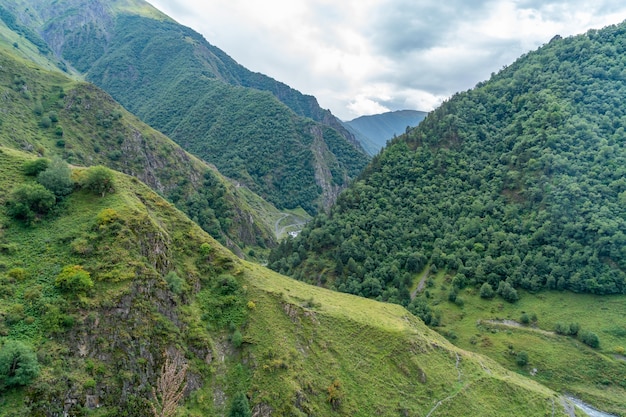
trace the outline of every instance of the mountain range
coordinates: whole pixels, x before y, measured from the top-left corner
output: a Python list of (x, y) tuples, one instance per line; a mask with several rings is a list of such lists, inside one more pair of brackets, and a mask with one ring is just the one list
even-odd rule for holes
[(411, 110), (399, 110), (375, 115), (370, 115), (362, 116), (346, 122), (343, 122), (347, 129), (354, 134), (356, 138), (370, 155), (374, 156), (384, 148), (388, 141), (399, 135), (406, 133), (408, 129), (416, 126), (427, 116), (427, 112)]
[[(75, 0), (56, 3), (52, 8), (49, 1), (34, 1), (26, 13), (21, 13), (22, 2), (5, 1), (4, 10), (35, 29), (56, 56), (86, 79), (107, 91), (113, 98), (147, 123), (163, 133), (197, 156), (215, 165), (222, 173), (246, 186), (281, 209), (303, 208), (311, 214), (330, 206), (338, 193), (367, 163), (368, 158), (356, 140), (329, 111), (320, 108), (316, 100), (266, 76), (247, 70), (192, 30), (176, 23), (140, 0), (119, 2)], [(271, 157), (272, 164), (265, 162)]]
[[(406, 130), (370, 161), (347, 128), (314, 100), (268, 77), (248, 71), (197, 34), (140, 0), (7, 0), (0, 9), (0, 416), (276, 416), (281, 415), (576, 416), (570, 394), (617, 415), (625, 412), (623, 261), (622, 157), (620, 49), (623, 25), (551, 42), (470, 91), (451, 98), (415, 128)], [(299, 282), (242, 259), (263, 260), (290, 216), (301, 219), (318, 212), (298, 238), (285, 240), (269, 257), (271, 267), (316, 285)]]

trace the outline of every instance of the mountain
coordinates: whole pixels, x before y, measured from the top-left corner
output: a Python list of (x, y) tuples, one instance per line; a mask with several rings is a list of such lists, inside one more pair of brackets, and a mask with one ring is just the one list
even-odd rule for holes
[(400, 110), (374, 115), (362, 116), (344, 123), (347, 129), (351, 131), (370, 155), (375, 155), (385, 146), (388, 141), (401, 134), (406, 133), (407, 129), (418, 125), (427, 116), (426, 112), (410, 110)]
[(6, 14), (12, 14), (14, 20), (42, 38), (55, 56), (109, 93), (126, 108), (200, 158), (216, 165), (220, 172), (244, 184), (278, 207), (290, 209), (301, 207), (312, 213), (331, 204), (340, 190), (365, 167), (368, 158), (355, 139), (329, 111), (321, 109), (314, 97), (304, 95), (266, 76), (247, 70), (191, 29), (178, 24), (143, 1), (137, 0), (97, 1), (77, 0), (58, 2), (40, 0), (27, 2), (29, 8), (23, 13), (24, 2), (12, 0), (3, 5)]
[[(437, 409), (437, 415), (567, 415), (559, 397), (539, 384), (503, 369), (492, 361), (454, 347), (403, 308), (309, 286), (238, 259), (175, 208), (135, 178), (105, 169), (51, 165), (43, 172), (38, 158), (0, 145), (0, 251), (2, 258), (0, 277), (0, 393), (0, 416), (140, 416), (155, 415), (164, 401), (180, 392), (179, 412), (184, 415), (203, 416), (233, 415), (238, 410), (256, 415), (424, 415)], [(68, 179), (76, 185), (56, 197), (50, 190)], [(24, 207), (34, 215), (24, 218)]]
[[(608, 340), (597, 360), (625, 343), (626, 328), (611, 330), (615, 324), (611, 309), (594, 315), (595, 323), (575, 313), (558, 294), (587, 294), (577, 301), (591, 304), (595, 294), (623, 301), (626, 290), (626, 150), (624, 136), (626, 89), (622, 46), (626, 41), (626, 23), (564, 39), (557, 37), (543, 47), (524, 56), (472, 90), (454, 95), (416, 128), (392, 141), (340, 197), (328, 216), (318, 216), (296, 239), (284, 242), (271, 256), (270, 267), (308, 282), (367, 297), (401, 303), (433, 326), (444, 325), (443, 333), (454, 327), (463, 330), (466, 345), (478, 347), (475, 325), (460, 327), (465, 315), (483, 320), (508, 320), (521, 325), (520, 315), (531, 311), (512, 306), (508, 318), (492, 299), (515, 304), (521, 296), (538, 293), (553, 300), (562, 312), (546, 307), (542, 330), (550, 334), (571, 334), (560, 326), (559, 315), (569, 325), (585, 319), (594, 334)], [(625, 413), (625, 365), (617, 360), (601, 366), (617, 372), (604, 381), (620, 393), (621, 401), (607, 393), (594, 392), (596, 405), (617, 404), (618, 413)], [(554, 389), (572, 390), (571, 367), (566, 363), (543, 378)], [(587, 348), (581, 345), (576, 354), (585, 356), (590, 373), (576, 382), (584, 396), (595, 390), (592, 383), (583, 388), (585, 377), (598, 382), (605, 377), (593, 369)], [(492, 350), (492, 357), (512, 367), (517, 366)], [(555, 369), (537, 348), (541, 366)], [(520, 333), (512, 347), (528, 336)], [(579, 325), (574, 325), (571, 335), (577, 335)], [(542, 344), (548, 351), (555, 345)], [(571, 339), (559, 339), (565, 346)]]
[(3, 98), (0, 117), (0, 144), (51, 158), (57, 155), (71, 163), (83, 166), (101, 164), (134, 176), (174, 202), (208, 232), (241, 256), (245, 247), (272, 247), (276, 241), (269, 216), (258, 212), (243, 191), (226, 179), (213, 167), (187, 153), (168, 138), (146, 125), (130, 114), (103, 91), (91, 84), (74, 81), (58, 71), (47, 71), (34, 64), (16, 57), (27, 47), (23, 40), (19, 49), (12, 47), (8, 51), (0, 45), (0, 86)]

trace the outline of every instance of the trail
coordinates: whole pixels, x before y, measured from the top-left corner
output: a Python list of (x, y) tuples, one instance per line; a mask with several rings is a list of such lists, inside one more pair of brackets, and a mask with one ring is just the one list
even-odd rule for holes
[(550, 336), (554, 336), (556, 333), (554, 332), (543, 330), (535, 327), (527, 326), (513, 320), (479, 320), (479, 324), (483, 323), (490, 324), (498, 326), (518, 328)]
[[(307, 223), (307, 221), (289, 213), (281, 213), (281, 217), (276, 220), (274, 224), (274, 233), (277, 239), (280, 239), (288, 228), (295, 228), (303, 226)], [(281, 227), (280, 224), (286, 218), (290, 216), (293, 220), (289, 223)]]
[(422, 273), (418, 278), (420, 280), (416, 288), (412, 291), (410, 295), (410, 299), (412, 300), (416, 297), (417, 293), (421, 292), (424, 289), (427, 276), (428, 276), (429, 269), (427, 266), (424, 271)]

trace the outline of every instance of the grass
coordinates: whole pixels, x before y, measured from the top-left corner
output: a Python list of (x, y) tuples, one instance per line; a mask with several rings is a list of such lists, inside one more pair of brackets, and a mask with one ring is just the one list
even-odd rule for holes
[[(13, 248), (2, 259), (3, 289), (13, 292), (0, 300), (3, 336), (28, 341), (37, 351), (43, 371), (28, 390), (12, 391), (0, 405), (0, 416), (5, 416), (24, 397), (37, 409), (54, 410), (63, 406), (58, 399), (66, 397), (65, 387), (80, 398), (98, 388), (102, 407), (96, 415), (116, 414), (116, 405), (133, 415), (145, 415), (149, 395), (145, 383), (153, 383), (164, 349), (175, 347), (183, 351), (190, 365), (194, 390), (180, 411), (187, 416), (214, 416), (227, 414), (231, 400), (238, 392), (245, 392), (256, 410), (271, 409), (277, 415), (428, 415), (474, 415), (477, 409), (487, 416), (516, 415), (543, 416), (550, 412), (556, 395), (544, 386), (504, 369), (490, 359), (457, 348), (399, 306), (325, 290), (283, 277), (258, 265), (239, 260), (168, 203), (134, 178), (115, 174), (116, 192), (102, 197), (83, 191), (75, 191), (57, 212), (28, 227), (5, 217), (0, 209), (0, 243)], [(86, 296), (75, 297), (58, 291), (53, 284), (56, 275), (64, 265), (80, 265), (91, 274), (96, 289)], [(6, 190), (23, 181), (33, 181), (20, 173), (21, 164), (31, 156), (0, 147), (0, 187)], [(178, 290), (170, 291), (164, 277), (172, 270), (185, 281)], [(24, 273), (8, 273), (22, 267)], [(11, 275), (24, 277), (8, 281)], [(554, 415), (564, 415), (558, 407)], [(238, 332), (242, 340), (233, 341)]]
[[(479, 298), (478, 290), (471, 288), (460, 291), (458, 295), (464, 302), (462, 307), (447, 301), (447, 293), (451, 287), (445, 274), (437, 274), (434, 286), (428, 289), (431, 296), (429, 303), (443, 312), (443, 324), (438, 330), (445, 335), (454, 335), (451, 339), (457, 346), (486, 355), (513, 371), (533, 379), (557, 391), (574, 395), (600, 409), (619, 414), (626, 413), (626, 362), (615, 353), (626, 344), (626, 296), (599, 296), (567, 292), (545, 291), (536, 294), (520, 291), (520, 300), (513, 305), (497, 297), (491, 300)], [(575, 337), (554, 334), (556, 323), (579, 323), (581, 332), (586, 330), (596, 333), (600, 340), (600, 348), (591, 349)], [(526, 326), (517, 327), (487, 322), (492, 321), (512, 320), (519, 323), (523, 314), (537, 316), (537, 322)], [(523, 367), (518, 366), (515, 360), (517, 352), (525, 351), (529, 357), (529, 363)]]

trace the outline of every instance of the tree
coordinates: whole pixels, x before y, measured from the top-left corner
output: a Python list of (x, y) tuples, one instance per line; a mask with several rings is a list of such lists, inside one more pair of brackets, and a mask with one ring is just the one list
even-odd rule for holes
[(25, 175), (32, 176), (36, 176), (40, 173), (44, 171), (48, 168), (50, 164), (50, 160), (43, 158), (37, 158), (37, 159), (25, 162), (23, 166), (23, 171)]
[(7, 202), (8, 210), (8, 214), (14, 218), (23, 220), (29, 224), (37, 218), (37, 215), (44, 215), (48, 213), (56, 203), (56, 199), (54, 194), (43, 186), (39, 184), (22, 184), (13, 190)]
[(31, 347), (19, 341), (11, 340), (7, 340), (0, 350), (0, 391), (13, 386), (24, 385), (28, 385), (39, 373), (39, 365), (36, 356)]
[(499, 295), (505, 300), (511, 303), (516, 302), (519, 298), (517, 291), (506, 281), (500, 281), (497, 292), (498, 296)]
[(150, 405), (154, 417), (171, 417), (175, 415), (178, 404), (182, 398), (187, 385), (185, 381), (188, 364), (184, 362), (183, 358), (177, 350), (173, 355), (166, 353), (164, 363), (157, 381), (157, 386), (152, 388), (152, 393), (153, 399)]
[(229, 417), (251, 417), (252, 414), (250, 408), (247, 397), (243, 392), (239, 392), (239, 393), (235, 395), (231, 408), (229, 415)]
[(41, 172), (37, 176), (37, 181), (47, 189), (55, 194), (55, 196), (60, 197), (66, 196), (72, 192), (74, 187), (74, 183), (71, 178), (71, 170), (68, 164), (60, 158), (54, 158), (47, 169)]
[(80, 186), (104, 197), (107, 192), (111, 193), (115, 191), (114, 182), (114, 176), (111, 170), (103, 166), (93, 166), (85, 171), (80, 181)]
[(483, 298), (489, 299), (494, 297), (495, 293), (491, 285), (487, 282), (484, 282), (480, 289), (480, 297)]

